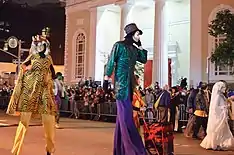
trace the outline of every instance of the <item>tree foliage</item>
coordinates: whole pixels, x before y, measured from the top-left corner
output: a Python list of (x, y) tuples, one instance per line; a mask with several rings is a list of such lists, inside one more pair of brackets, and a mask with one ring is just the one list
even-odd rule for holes
[(230, 10), (226, 9), (218, 12), (215, 19), (208, 25), (209, 31), (208, 31), (210, 35), (216, 38), (220, 37), (220, 36), (224, 37), (223, 41), (218, 44), (214, 50), (211, 56), (211, 62), (216, 64), (217, 65), (225, 65), (232, 66), (234, 62), (233, 59), (234, 61), (234, 15)]

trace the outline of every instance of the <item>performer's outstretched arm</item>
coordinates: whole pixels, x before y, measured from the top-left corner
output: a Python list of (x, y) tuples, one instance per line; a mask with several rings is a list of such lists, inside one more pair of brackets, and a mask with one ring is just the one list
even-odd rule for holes
[(106, 67), (105, 75), (109, 77), (112, 75), (115, 65), (116, 62), (118, 57), (118, 52), (120, 47), (118, 46), (120, 46), (119, 43), (115, 43), (112, 49), (111, 54)]
[(30, 54), (22, 64), (21, 67), (23, 69), (23, 73), (24, 72), (30, 69), (31, 62), (32, 54)]
[(56, 77), (55, 70), (53, 66), (53, 61), (51, 56), (48, 56), (48, 57), (50, 61), (50, 70), (52, 78), (53, 79), (57, 78)]
[(24, 63), (22, 64), (26, 66), (32, 65), (31, 64), (31, 60), (28, 61)]
[(55, 69), (54, 68), (52, 64), (50, 66), (51, 76), (52, 74), (52, 79), (56, 79)]

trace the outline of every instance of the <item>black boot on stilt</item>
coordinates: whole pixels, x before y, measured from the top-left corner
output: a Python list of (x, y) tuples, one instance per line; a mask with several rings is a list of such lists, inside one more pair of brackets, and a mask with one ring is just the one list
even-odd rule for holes
[(47, 152), (47, 155), (51, 155), (51, 153)]

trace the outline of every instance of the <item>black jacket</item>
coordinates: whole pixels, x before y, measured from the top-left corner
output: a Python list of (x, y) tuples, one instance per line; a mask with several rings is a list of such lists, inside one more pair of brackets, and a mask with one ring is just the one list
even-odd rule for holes
[(204, 111), (208, 113), (209, 109), (209, 106), (208, 97), (204, 91), (205, 90), (199, 90), (199, 91), (196, 97), (196, 110), (199, 110)]

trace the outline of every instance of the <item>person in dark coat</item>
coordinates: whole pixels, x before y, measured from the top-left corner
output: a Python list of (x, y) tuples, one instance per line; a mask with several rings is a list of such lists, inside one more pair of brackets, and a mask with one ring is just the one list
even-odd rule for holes
[(176, 117), (178, 117), (179, 111), (180, 98), (180, 94), (177, 88), (178, 87), (172, 87), (171, 99), (171, 103), (169, 107), (170, 107), (170, 121), (173, 125), (174, 130), (177, 131), (178, 131), (178, 122), (177, 122), (176, 126), (177, 125), (176, 127), (175, 125), (176, 121)]
[(158, 101), (159, 99), (159, 103), (157, 108), (158, 110), (159, 116), (159, 120), (157, 121), (164, 123), (164, 122), (168, 122), (168, 111), (171, 101), (171, 96), (170, 94), (168, 85), (164, 86), (163, 90), (160, 95)]

